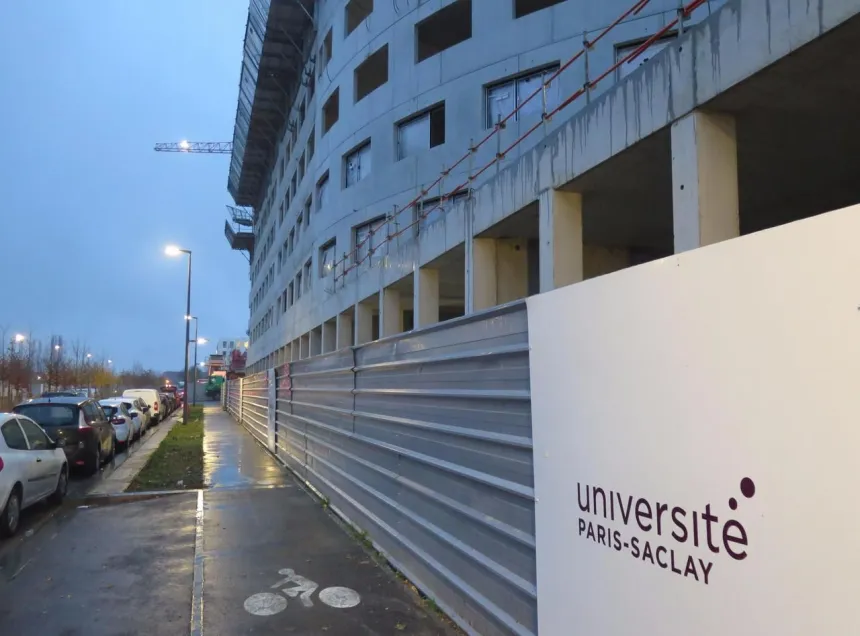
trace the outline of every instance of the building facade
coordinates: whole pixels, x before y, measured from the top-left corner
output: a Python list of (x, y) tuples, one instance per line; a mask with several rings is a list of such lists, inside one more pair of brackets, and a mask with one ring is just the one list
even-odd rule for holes
[(247, 337), (222, 337), (214, 342), (215, 348), (215, 353), (229, 357), (231, 355), (232, 351), (237, 349), (243, 352), (247, 351), (249, 343)]
[[(230, 186), (237, 204), (253, 208), (253, 248), (250, 271), (249, 369), (256, 370), (424, 326), (821, 211), (826, 202), (804, 202), (786, 193), (780, 213), (767, 212), (778, 202), (741, 187), (747, 164), (739, 150), (739, 135), (750, 129), (750, 152), (782, 134), (775, 119), (741, 130), (741, 121), (756, 95), (748, 95), (745, 109), (728, 90), (791, 52), (794, 37), (773, 28), (799, 18), (760, 10), (763, 3), (742, 0), (691, 2), (672, 0), (438, 0), (393, 2), (386, 0), (253, 0), (248, 24)], [(822, 1), (820, 32), (807, 34), (812, 40), (854, 14), (852, 1)]]

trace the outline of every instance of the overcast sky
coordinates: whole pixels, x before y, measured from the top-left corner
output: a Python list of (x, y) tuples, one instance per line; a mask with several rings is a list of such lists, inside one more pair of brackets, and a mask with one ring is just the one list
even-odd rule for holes
[[(213, 339), (244, 334), (247, 326), (248, 266), (242, 253), (231, 251), (223, 233), (226, 205), (232, 202), (226, 190), (229, 155), (176, 155), (153, 152), (155, 141), (231, 141), (248, 0), (30, 0), (0, 2), (0, 265), (0, 331), (28, 333), (47, 341), (53, 333), (86, 342), (94, 354), (110, 357), (121, 368), (136, 361), (158, 370), (181, 369), (183, 357), (186, 261), (164, 257), (163, 246), (173, 242), (193, 251), (192, 314), (199, 316), (201, 334)], [(200, 347), (201, 357), (211, 348)]]

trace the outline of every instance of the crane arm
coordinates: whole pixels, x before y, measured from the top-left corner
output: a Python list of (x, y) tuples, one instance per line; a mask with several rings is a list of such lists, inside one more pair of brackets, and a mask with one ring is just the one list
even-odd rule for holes
[(232, 142), (194, 142), (183, 141), (176, 143), (156, 143), (154, 150), (158, 152), (192, 153), (211, 154), (231, 154), (233, 145)]

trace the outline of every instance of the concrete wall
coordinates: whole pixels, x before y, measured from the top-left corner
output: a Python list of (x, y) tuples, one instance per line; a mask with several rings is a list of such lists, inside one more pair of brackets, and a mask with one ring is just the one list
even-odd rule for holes
[[(377, 266), (356, 269), (336, 285), (318, 277), (319, 248), (334, 237), (339, 258), (353, 247), (353, 228), (408, 202), (447, 165), (451, 165), (474, 140), (486, 135), (484, 86), (526, 70), (567, 59), (580, 49), (584, 30), (592, 37), (631, 5), (627, 0), (609, 0), (599, 3), (571, 0), (515, 20), (507, 0), (473, 0), (473, 38), (419, 63), (414, 63), (414, 24), (450, 2), (401, 3), (397, 14), (393, 3), (377, 1), (370, 17), (344, 39), (344, 0), (318, 2), (318, 43), (332, 28), (333, 56), (316, 81), (316, 90), (282, 180), (276, 162), (267, 227), (256, 229), (260, 238), (274, 231), (274, 245), (263, 264), (251, 266), (262, 273), (252, 283), (251, 299), (259, 298), (249, 322), (252, 338), (249, 360), (251, 365), (397, 280), (536, 200), (542, 191), (563, 185), (681, 117), (717, 95), (859, 12), (860, 0), (737, 0), (705, 3), (686, 26), (706, 19), (623, 81), (611, 76), (588, 97), (574, 103), (485, 174), (485, 183), (468, 202), (457, 205), (416, 240), (409, 233), (386, 247)], [(640, 14), (620, 25), (589, 54), (589, 78), (614, 64), (615, 46), (652, 35), (676, 15), (676, 0), (655, 0)], [(397, 162), (394, 123), (444, 99), (446, 107), (446, 144)], [(355, 105), (353, 101), (353, 70), (384, 43), (389, 46), (389, 81)], [(319, 178), (329, 171), (328, 205), (312, 215), (293, 254), (278, 268), (278, 252)], [(309, 257), (313, 259), (313, 286), (285, 313), (277, 312), (266, 332), (256, 327)], [(371, 175), (350, 188), (343, 188), (343, 155), (368, 138), (372, 143)], [(313, 127), (315, 153), (282, 224), (277, 211)], [(319, 122), (320, 106), (336, 88), (340, 93), (340, 120), (323, 136)], [(559, 76), (561, 98), (576, 92), (587, 78), (582, 59)], [(512, 123), (499, 135), (504, 148), (536, 121), (537, 115)], [(274, 263), (276, 275), (265, 296), (257, 295), (263, 277)], [(473, 165), (483, 165), (498, 149), (491, 142), (475, 157)], [(460, 182), (471, 166), (464, 164), (460, 173), (444, 180), (449, 189)], [(399, 225), (409, 223), (412, 215), (403, 213)]]

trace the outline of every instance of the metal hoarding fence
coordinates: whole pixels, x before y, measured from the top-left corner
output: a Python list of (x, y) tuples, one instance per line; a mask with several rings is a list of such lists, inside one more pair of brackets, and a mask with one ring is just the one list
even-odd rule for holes
[[(277, 458), (328, 501), (332, 509), (367, 536), (385, 557), (469, 633), (486, 635), (535, 634), (537, 629), (534, 504), (527, 320), (525, 303), (519, 302), (371, 343), (285, 364), (276, 369), (275, 444)], [(246, 393), (259, 391), (266, 374), (245, 379), (243, 424), (266, 446), (265, 430), (255, 424), (263, 407)]]

